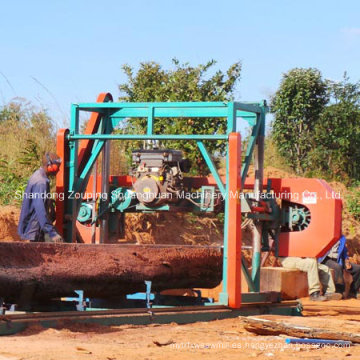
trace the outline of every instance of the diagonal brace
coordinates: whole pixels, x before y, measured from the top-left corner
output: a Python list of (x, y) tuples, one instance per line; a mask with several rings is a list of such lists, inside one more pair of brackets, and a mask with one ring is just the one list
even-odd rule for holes
[(197, 144), (200, 151), (205, 161), (208, 166), (211, 173), (214, 178), (219, 189), (224, 198), (225, 198), (226, 194), (226, 190), (225, 186), (222, 181), (221, 178), (218, 173), (215, 165), (210, 155), (202, 141), (197, 141)]

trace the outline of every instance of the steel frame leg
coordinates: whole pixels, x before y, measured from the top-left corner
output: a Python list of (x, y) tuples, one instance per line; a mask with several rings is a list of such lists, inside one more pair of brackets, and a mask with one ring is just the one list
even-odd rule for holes
[(241, 140), (240, 133), (231, 133), (229, 136), (229, 148), (228, 159), (229, 163), (228, 178), (228, 200), (228, 211), (227, 213), (228, 217), (227, 228), (228, 240), (227, 255), (228, 259), (227, 270), (227, 278), (228, 306), (232, 308), (240, 308), (241, 304), (241, 248), (242, 244), (241, 231), (241, 208), (240, 204), (241, 184)]

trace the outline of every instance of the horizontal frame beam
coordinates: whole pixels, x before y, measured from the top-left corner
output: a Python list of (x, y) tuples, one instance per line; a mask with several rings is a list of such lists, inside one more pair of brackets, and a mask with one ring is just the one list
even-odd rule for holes
[[(227, 111), (227, 107), (200, 108), (165, 108), (153, 106), (153, 117), (158, 118), (179, 118), (198, 117), (202, 118), (215, 117), (226, 117), (228, 113)], [(147, 106), (142, 108), (123, 108), (116, 111), (112, 113), (111, 117), (148, 117), (149, 109)]]
[(151, 135), (145, 134), (141, 135), (137, 134), (97, 134), (89, 135), (80, 134), (78, 135), (69, 135), (68, 138), (70, 140), (91, 139), (104, 140), (146, 140), (150, 139), (157, 140), (215, 140), (228, 140), (228, 135), (223, 134), (219, 135), (215, 134), (203, 135), (176, 135), (172, 134), (166, 135)]
[(74, 104), (81, 111), (105, 113), (114, 117), (148, 117), (149, 113), (149, 108), (153, 108), (153, 117), (226, 117), (228, 114), (228, 108), (233, 105), (236, 112), (236, 117), (247, 117), (261, 112), (261, 107), (259, 103), (224, 102), (182, 102), (134, 103), (112, 103), (88, 103)]
[(166, 108), (199, 108), (220, 107), (227, 108), (229, 102), (109, 102), (107, 103), (82, 103), (76, 104), (80, 109), (84, 110), (88, 108), (106, 109), (127, 108), (146, 108), (150, 106), (161, 108), (159, 107)]

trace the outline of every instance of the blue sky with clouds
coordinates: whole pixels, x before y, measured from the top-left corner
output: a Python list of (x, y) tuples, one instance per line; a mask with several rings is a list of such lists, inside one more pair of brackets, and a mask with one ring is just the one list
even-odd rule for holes
[(68, 122), (71, 102), (94, 102), (99, 92), (110, 91), (115, 97), (119, 96), (117, 85), (125, 80), (120, 66), (126, 63), (136, 68), (139, 62), (153, 60), (158, 62), (166, 68), (171, 66), (171, 60), (174, 56), (182, 62), (189, 62), (194, 65), (213, 59), (218, 60), (217, 68), (224, 70), (239, 59), (243, 65), (242, 78), (237, 89), (236, 98), (245, 101), (266, 99), (277, 89), (283, 73), (294, 67), (315, 67), (321, 70), (324, 77), (339, 80), (346, 69), (352, 81), (360, 80), (360, 1), (354, 0), (253, 1), (231, 0), (216, 1), (212, 0), (175, 1), (167, 0), (134, 0), (130, 1), (114, 0), (103, 1), (85, 0), (29, 0), (3, 1), (1, 5), (0, 39), (0, 106), (16, 97), (23, 97), (35, 104), (46, 108), (60, 127)]

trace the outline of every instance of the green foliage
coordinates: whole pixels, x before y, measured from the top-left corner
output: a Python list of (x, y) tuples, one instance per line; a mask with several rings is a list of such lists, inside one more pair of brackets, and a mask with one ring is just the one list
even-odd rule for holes
[(272, 136), (280, 154), (296, 173), (309, 176), (324, 177), (328, 179), (340, 179), (349, 183), (360, 178), (360, 82), (351, 83), (346, 73), (341, 82), (336, 82), (322, 79), (319, 71), (315, 69), (295, 69), (285, 74), (278, 90), (272, 100), (272, 111), (275, 116), (272, 131)]
[(332, 100), (330, 104), (326, 107), (320, 117), (320, 121), (316, 123), (314, 137), (316, 140), (316, 146), (310, 151), (309, 156), (312, 168), (316, 168), (322, 173), (328, 177), (351, 181), (351, 179), (360, 179), (360, 83), (351, 84), (345, 73), (343, 81), (337, 83), (329, 82), (329, 94)]
[(27, 169), (31, 172), (35, 171), (39, 166), (39, 159), (42, 159), (44, 153), (40, 153), (40, 149), (38, 143), (37, 143), (32, 139), (27, 139), (25, 148), (21, 152), (21, 157), (18, 158), (19, 163), (27, 167)]
[(287, 164), (284, 158), (279, 154), (273, 138), (270, 133), (270, 135), (265, 138), (265, 143), (264, 162), (264, 166), (265, 168), (270, 166), (273, 167), (284, 170), (284, 171), (291, 172), (291, 169)]
[(0, 204), (4, 205), (15, 204), (19, 204), (19, 198), (15, 195), (23, 193), (26, 185), (26, 182), (14, 171), (13, 164), (8, 162), (4, 159), (0, 159)]
[(55, 147), (55, 139), (53, 125), (51, 120), (44, 110), (39, 110), (27, 102), (22, 99), (17, 99), (12, 102), (0, 108), (0, 142), (2, 146), (0, 148), (0, 204), (19, 204), (16, 195), (25, 189), (28, 178), (32, 172), (41, 165), (41, 159), (43, 154), (47, 151), (54, 151)]
[[(211, 76), (207, 73), (216, 65), (214, 59), (203, 65), (191, 66), (187, 63), (181, 65), (177, 59), (173, 59), (174, 68), (170, 70), (165, 70), (158, 64), (154, 62), (141, 63), (138, 71), (134, 75), (134, 70), (128, 65), (122, 66), (127, 78), (127, 82), (118, 86), (122, 94), (118, 101), (133, 102), (162, 102), (205, 101), (231, 101), (236, 83), (240, 80), (241, 64), (235, 63), (224, 73), (220, 70)], [(224, 133), (226, 126), (226, 120), (221, 118), (183, 119), (155, 119), (154, 126), (154, 133), (161, 134), (173, 133), (178, 134), (219, 134)], [(198, 150), (195, 142), (173, 141), (165, 141), (161, 145), (183, 150), (186, 157), (190, 159), (196, 171), (203, 174), (207, 172), (207, 168)], [(127, 124), (126, 132), (145, 133), (147, 118), (131, 118)], [(210, 141), (205, 143), (210, 153), (222, 155), (226, 149), (223, 141)], [(131, 142), (132, 148), (142, 146), (141, 142), (135, 143)]]
[(216, 214), (216, 217), (219, 222), (219, 225), (223, 226), (225, 222), (225, 216), (224, 212), (218, 212), (220, 213)]
[(351, 190), (349, 195), (346, 198), (346, 202), (348, 209), (350, 213), (356, 220), (360, 220), (360, 187), (356, 187)]
[(322, 78), (321, 73), (317, 70), (312, 68), (306, 69), (295, 68), (284, 75), (279, 88), (271, 102), (271, 109), (275, 117), (272, 128), (272, 135), (280, 154), (286, 161), (289, 166), (298, 173), (302, 174), (308, 166), (308, 154), (315, 145), (313, 134), (315, 127), (324, 108), (328, 101), (327, 84)]

